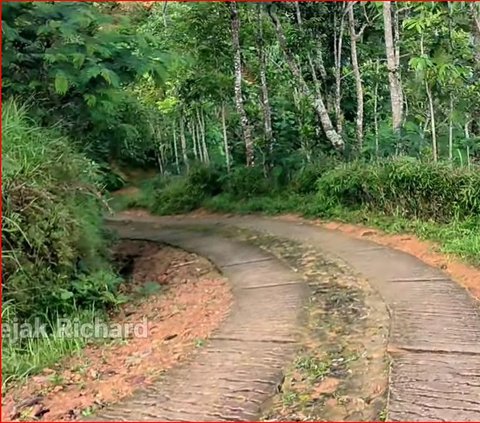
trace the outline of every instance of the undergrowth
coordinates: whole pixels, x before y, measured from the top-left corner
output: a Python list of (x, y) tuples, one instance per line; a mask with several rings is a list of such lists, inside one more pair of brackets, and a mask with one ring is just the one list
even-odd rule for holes
[(76, 348), (77, 340), (54, 338), (52, 323), (57, 316), (68, 317), (83, 314), (85, 310), (102, 310), (118, 304), (124, 300), (116, 292), (121, 280), (112, 269), (109, 263), (107, 238), (101, 224), (103, 205), (99, 171), (93, 163), (72, 149), (71, 143), (52, 129), (41, 128), (28, 118), (25, 108), (17, 106), (14, 102), (7, 102), (2, 109), (2, 150), (3, 166), (2, 190), (3, 212), (2, 239), (3, 247), (2, 262), (2, 300), (3, 306), (2, 321), (5, 325), (31, 323), (36, 319), (41, 323), (46, 323), (50, 333), (40, 339), (4, 337), (2, 341), (2, 372), (4, 381), (23, 377), (55, 361), (65, 352)]

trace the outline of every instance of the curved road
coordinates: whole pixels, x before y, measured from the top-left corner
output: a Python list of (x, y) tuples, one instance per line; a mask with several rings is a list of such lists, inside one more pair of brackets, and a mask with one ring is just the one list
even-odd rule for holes
[[(102, 411), (95, 420), (164, 420), (189, 421), (256, 420), (262, 403), (272, 395), (281, 382), (282, 368), (293, 358), (302, 305), (308, 294), (306, 287), (291, 270), (272, 256), (253, 246), (226, 238), (216, 233), (215, 228), (234, 226), (310, 244), (342, 259), (355, 271), (365, 277), (381, 295), (390, 313), (391, 322), (389, 348), (392, 361), (389, 390), (388, 416), (390, 421), (480, 421), (480, 313), (478, 305), (465, 290), (440, 271), (407, 254), (363, 240), (353, 239), (344, 234), (306, 224), (252, 216), (228, 218), (159, 218), (111, 219), (110, 223), (123, 237), (166, 242), (200, 254), (212, 260), (232, 283), (235, 302), (231, 315), (205, 348), (193, 360), (170, 372), (153, 390)], [(207, 232), (197, 229), (208, 228)]]

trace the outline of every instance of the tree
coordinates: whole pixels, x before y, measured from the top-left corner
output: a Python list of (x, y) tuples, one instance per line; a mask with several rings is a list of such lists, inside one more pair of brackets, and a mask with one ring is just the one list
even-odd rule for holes
[(356, 24), (354, 10), (354, 3), (348, 6), (349, 25), (351, 44), (351, 53), (352, 67), (355, 79), (357, 105), (356, 120), (356, 135), (358, 148), (361, 152), (363, 145), (363, 130), (364, 108), (364, 102), (363, 85), (360, 67), (358, 61), (357, 43), (360, 39), (366, 27), (365, 24), (357, 34), (356, 29)]
[(265, 49), (263, 35), (263, 24), (261, 3), (258, 6), (258, 40), (257, 44), (258, 48), (258, 56), (260, 72), (261, 96), (262, 108), (264, 121), (265, 137), (270, 155), (273, 151), (274, 143), (271, 112), (267, 80), (266, 71), (266, 64)]
[(240, 41), (240, 22), (237, 3), (234, 1), (230, 3), (231, 13), (232, 42), (234, 53), (234, 63), (235, 83), (234, 87), (236, 107), (239, 115), (245, 144), (246, 156), (246, 166), (254, 166), (254, 152), (252, 135), (250, 126), (247, 115), (245, 111), (242, 90), (242, 65)]
[[(107, 13), (91, 3), (69, 3), (11, 3), (3, 5), (3, 27), (4, 37), (2, 46), (3, 58), (3, 94), (7, 96), (28, 97), (34, 95), (37, 106), (35, 112), (44, 124), (57, 124), (56, 120), (61, 120), (63, 129), (70, 135), (84, 142), (93, 155), (107, 159), (111, 152), (117, 154), (123, 149), (128, 152), (130, 147), (144, 150), (145, 156), (154, 146), (154, 135), (150, 129), (150, 117), (146, 117), (148, 112), (127, 87), (142, 77), (159, 84), (165, 75), (166, 57), (149, 38), (136, 33), (129, 27), (128, 18)], [(132, 112), (136, 115), (134, 122), (131, 117)]]
[(279, 44), (285, 56), (286, 61), (290, 70), (296, 81), (298, 87), (298, 91), (303, 97), (312, 99), (311, 101), (314, 109), (317, 114), (322, 125), (323, 130), (327, 138), (334, 147), (338, 149), (344, 149), (344, 142), (340, 134), (335, 129), (332, 123), (325, 104), (322, 94), (319, 90), (316, 90), (314, 95), (305, 80), (300, 69), (295, 60), (292, 53), (288, 47), (286, 38), (280, 21), (278, 17), (271, 7), (269, 11), (271, 18), (276, 30)]
[(392, 6), (390, 1), (383, 1), (383, 7), (385, 43), (385, 45), (390, 91), (392, 114), (392, 124), (394, 132), (399, 135), (401, 129), (403, 118), (403, 94), (400, 73), (400, 58), (398, 42), (395, 42), (395, 36), (398, 37), (398, 33), (394, 34), (395, 28), (399, 26), (397, 21), (398, 17), (395, 13), (392, 19)]

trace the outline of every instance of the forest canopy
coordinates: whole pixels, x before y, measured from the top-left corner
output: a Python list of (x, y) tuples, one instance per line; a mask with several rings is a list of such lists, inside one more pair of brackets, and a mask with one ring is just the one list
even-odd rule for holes
[(43, 125), (57, 125), (94, 160), (109, 166), (118, 160), (132, 165), (155, 164), (170, 174), (187, 169), (190, 162), (261, 165), (271, 168), (293, 160), (299, 166), (329, 153), (345, 159), (383, 157), (397, 154), (453, 160), (465, 164), (478, 156), (478, 121), (480, 12), (476, 3), (452, 2), (443, 3), (373, 2), (325, 3), (178, 3), (172, 2), (138, 3), (11, 3), (3, 5), (3, 92), (6, 97), (15, 97), (34, 105), (30, 110)]

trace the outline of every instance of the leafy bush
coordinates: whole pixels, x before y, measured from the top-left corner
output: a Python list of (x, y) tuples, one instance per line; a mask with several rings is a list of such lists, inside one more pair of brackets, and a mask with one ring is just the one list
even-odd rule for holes
[(218, 194), (222, 192), (221, 175), (219, 168), (212, 166), (196, 166), (189, 170), (187, 177), (187, 183), (192, 187), (202, 192), (206, 195), (213, 196)]
[(334, 168), (337, 163), (331, 158), (329, 159), (325, 158), (325, 159), (309, 164), (295, 173), (290, 184), (293, 191), (300, 194), (307, 194), (315, 192), (317, 188), (317, 181), (328, 171)]
[[(3, 216), (2, 239), (4, 248), (3, 261), (3, 301), (12, 305), (19, 317), (24, 318), (47, 313), (67, 313), (77, 307), (77, 302), (89, 307), (93, 301), (99, 306), (115, 303), (114, 292), (118, 281), (108, 269), (106, 257), (106, 247), (101, 224), (102, 201), (99, 192), (99, 173), (94, 164), (72, 150), (67, 139), (60, 137), (52, 130), (40, 128), (27, 118), (25, 109), (17, 107), (15, 103), (9, 102), (4, 105), (2, 113), (3, 161), (3, 178), (2, 182)], [(83, 295), (80, 286), (88, 277), (91, 282), (88, 294)], [(102, 271), (110, 275), (108, 284), (105, 278), (93, 277)]]
[(61, 121), (62, 128), (69, 137), (79, 145), (88, 156), (100, 162), (116, 159), (123, 163), (142, 165), (154, 164), (155, 137), (152, 128), (158, 125), (156, 108), (143, 104), (134, 92), (132, 84), (141, 78), (154, 86), (164, 78), (167, 55), (158, 50), (156, 40), (136, 31), (136, 26), (131, 24), (126, 13), (118, 14), (110, 12), (103, 7), (87, 2), (42, 3), (26, 2), (4, 5), (2, 11), (3, 41), (2, 45), (3, 93), (6, 97), (27, 98), (35, 97), (35, 107), (32, 111), (44, 125), (57, 125)]
[(153, 203), (151, 207), (151, 211), (157, 214), (164, 215), (184, 213), (191, 211), (199, 207), (205, 196), (204, 192), (197, 186), (190, 184), (187, 179), (181, 178), (172, 182), (160, 190), (156, 192)]
[(317, 183), (318, 193), (317, 202), (327, 208), (338, 206), (356, 209), (365, 208), (390, 215), (412, 217), (439, 222), (449, 222), (455, 219), (463, 219), (480, 215), (480, 173), (478, 169), (454, 168), (449, 164), (424, 162), (413, 159), (403, 158), (370, 164), (356, 163), (337, 168), (327, 173)]
[(224, 177), (225, 183), (225, 191), (237, 198), (249, 198), (269, 193), (271, 191), (271, 187), (268, 181), (263, 174), (263, 170), (259, 167), (237, 167), (229, 174)]
[[(222, 188), (219, 170), (214, 167), (197, 165), (191, 169), (185, 177), (157, 178), (142, 188), (142, 193), (140, 197), (144, 206), (147, 206), (154, 213), (162, 215), (184, 213), (191, 211), (201, 206), (203, 200), (207, 197), (214, 196), (221, 192)], [(145, 200), (145, 196), (151, 191), (152, 201)]]
[(114, 191), (119, 189), (125, 186), (125, 182), (124, 178), (113, 170), (110, 166), (105, 165), (100, 167), (100, 169), (102, 172), (102, 183), (106, 191)]

